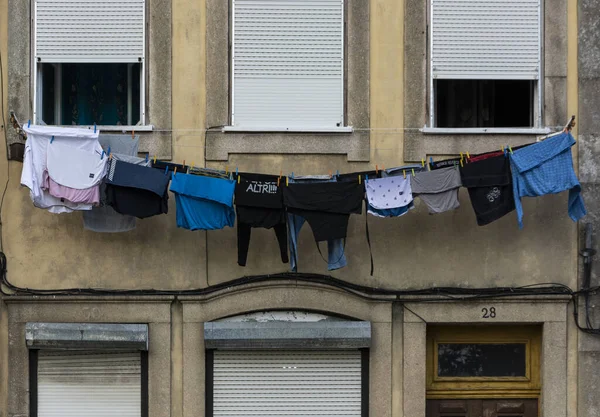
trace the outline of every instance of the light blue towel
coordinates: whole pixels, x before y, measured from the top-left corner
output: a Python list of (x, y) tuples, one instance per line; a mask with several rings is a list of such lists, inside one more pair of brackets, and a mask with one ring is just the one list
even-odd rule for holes
[(558, 193), (569, 189), (568, 206), (568, 212), (571, 219), (576, 222), (585, 215), (586, 211), (581, 194), (581, 187), (574, 170), (571, 151), (571, 147), (576, 143), (570, 133), (564, 133), (515, 151), (510, 156), (515, 204), (516, 208), (519, 227), (523, 228), (523, 210), (521, 202), (521, 198), (525, 196), (533, 197)]
[(226, 179), (178, 173), (172, 176), (170, 191), (175, 194), (176, 202), (176, 216), (177, 226), (191, 230), (212, 230), (221, 229), (227, 226), (233, 227), (235, 219), (235, 212), (233, 206), (233, 198), (235, 186), (235, 181)]

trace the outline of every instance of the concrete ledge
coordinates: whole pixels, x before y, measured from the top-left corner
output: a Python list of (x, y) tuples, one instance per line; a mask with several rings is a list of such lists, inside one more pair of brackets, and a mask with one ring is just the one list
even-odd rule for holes
[(369, 161), (370, 155), (370, 140), (368, 131), (334, 134), (271, 133), (240, 133), (213, 131), (207, 131), (206, 136), (206, 159), (216, 161), (227, 161), (230, 154), (346, 154), (349, 161)]
[(44, 323), (40, 322), (34, 323), (29, 322), (25, 327), (25, 336), (28, 349), (97, 349), (139, 350), (148, 351), (148, 324), (96, 324), (74, 323)]
[(291, 348), (318, 349), (332, 348), (339, 349), (354, 349), (371, 347), (371, 323), (367, 321), (345, 321), (343, 322), (223, 322), (212, 322), (204, 324), (204, 333), (205, 345), (207, 349), (287, 349)]

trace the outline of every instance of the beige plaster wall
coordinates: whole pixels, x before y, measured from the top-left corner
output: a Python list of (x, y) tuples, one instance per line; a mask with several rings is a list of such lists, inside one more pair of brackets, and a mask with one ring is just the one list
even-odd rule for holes
[[(11, 162), (11, 179), (4, 206), (3, 221), (10, 280), (17, 286), (39, 288), (62, 288), (75, 287), (183, 289), (198, 288), (248, 275), (284, 272), (289, 268), (280, 261), (273, 231), (254, 230), (246, 269), (236, 265), (236, 228), (207, 232), (192, 232), (175, 228), (175, 198), (171, 198), (169, 215), (139, 221), (136, 231), (120, 234), (99, 234), (83, 230), (81, 214), (53, 215), (32, 207), (26, 190), (19, 186), (20, 164)], [(575, 227), (566, 214), (566, 194), (525, 201), (525, 230), (518, 231), (514, 213), (486, 227), (477, 227), (466, 191), (461, 190), (462, 208), (432, 217), (418, 200), (414, 211), (400, 219), (368, 218), (376, 274), (371, 278), (364, 215), (351, 217), (346, 250), (349, 267), (332, 273), (337, 277), (363, 285), (408, 288), (448, 285), (475, 287), (523, 285), (538, 282), (559, 282), (575, 287), (574, 253)], [(347, 163), (345, 155), (230, 155), (228, 162), (205, 162), (204, 128), (207, 104), (206, 87), (206, 1), (174, 0), (172, 4), (172, 96), (173, 156), (175, 161), (247, 171), (302, 174), (340, 172), (401, 164), (405, 150), (402, 127), (406, 118), (404, 101), (413, 86), (404, 86), (405, 53), (403, 40), (412, 35), (405, 31), (404, 1), (370, 0), (370, 91), (371, 163)], [(309, 226), (305, 227), (300, 236), (299, 272), (328, 273), (327, 266), (316, 249)], [(5, 178), (5, 171), (0, 168), (0, 184)]]

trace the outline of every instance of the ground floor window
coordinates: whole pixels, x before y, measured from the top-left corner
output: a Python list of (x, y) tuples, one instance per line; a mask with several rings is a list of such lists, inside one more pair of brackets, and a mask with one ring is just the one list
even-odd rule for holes
[(30, 403), (31, 417), (54, 417), (75, 416), (98, 417), (112, 416), (129, 417), (147, 417), (147, 352), (116, 353), (102, 352), (30, 350)]

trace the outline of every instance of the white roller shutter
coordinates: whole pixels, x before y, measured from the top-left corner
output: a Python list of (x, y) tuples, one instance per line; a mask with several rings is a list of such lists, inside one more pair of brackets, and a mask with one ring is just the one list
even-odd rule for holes
[(349, 351), (218, 351), (214, 352), (213, 413), (214, 417), (239, 416), (293, 416), (297, 417), (334, 415), (348, 417), (361, 415), (361, 354), (359, 350)]
[(233, 126), (246, 128), (275, 128), (288, 129), (321, 128), (325, 129), (343, 126), (344, 13), (343, 0), (233, 0), (233, 19), (232, 23), (233, 41), (232, 55), (233, 63)]
[(113, 353), (91, 354), (62, 352), (58, 353), (49, 353), (41, 351), (38, 358), (38, 417), (137, 417), (141, 416), (141, 376), (140, 353)]
[(453, 79), (539, 79), (541, 64), (541, 7), (540, 0), (431, 0), (431, 44), (432, 78)]
[(145, 0), (35, 0), (35, 57), (43, 62), (68, 63), (100, 63), (137, 62), (144, 57), (145, 9)]

